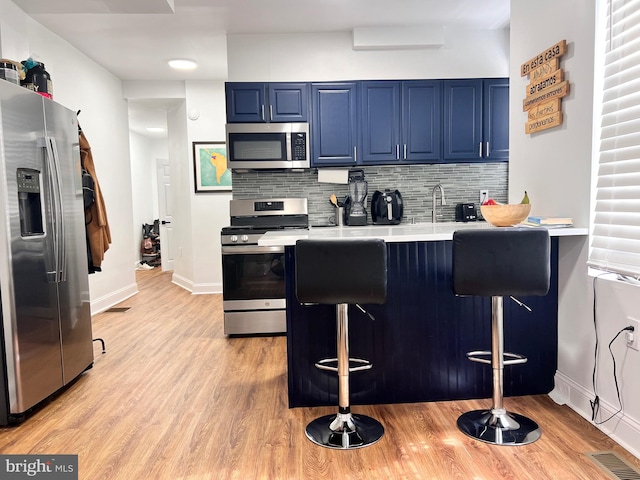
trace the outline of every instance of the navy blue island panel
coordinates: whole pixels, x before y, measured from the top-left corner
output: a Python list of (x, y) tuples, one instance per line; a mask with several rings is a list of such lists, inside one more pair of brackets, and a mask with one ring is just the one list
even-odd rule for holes
[[(374, 321), (354, 307), (349, 307), (350, 339), (350, 356), (372, 360), (373, 369), (353, 373), (350, 377), (351, 404), (380, 404), (490, 398), (492, 394), (492, 375), (490, 366), (471, 362), (466, 357), (466, 351), (491, 349), (491, 302), (489, 297), (456, 297), (452, 291), (451, 240), (426, 242), (388, 243), (388, 296), (386, 304), (363, 306), (375, 317)], [(335, 373), (317, 369), (313, 364), (321, 358), (336, 357), (336, 308), (330, 305), (300, 306), (295, 295), (295, 246), (287, 246), (286, 250), (287, 294), (287, 350), (289, 407), (337, 405), (337, 377)], [(534, 296), (518, 298), (532, 309), (531, 313), (505, 297), (504, 302), (504, 351), (525, 354), (529, 361), (521, 365), (506, 366), (504, 370), (504, 396), (547, 394), (553, 389), (557, 363), (558, 237), (551, 237), (551, 289), (545, 297)]]

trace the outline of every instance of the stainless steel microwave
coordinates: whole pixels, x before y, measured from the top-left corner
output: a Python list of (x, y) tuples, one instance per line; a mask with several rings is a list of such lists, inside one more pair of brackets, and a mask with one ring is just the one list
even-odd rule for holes
[(310, 168), (309, 123), (238, 123), (240, 124), (226, 124), (226, 134), (228, 166), (233, 169), (273, 169)]

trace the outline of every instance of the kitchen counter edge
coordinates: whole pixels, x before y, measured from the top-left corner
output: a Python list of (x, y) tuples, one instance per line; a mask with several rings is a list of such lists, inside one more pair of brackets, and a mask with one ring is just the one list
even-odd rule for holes
[[(294, 245), (298, 239), (361, 239), (373, 238), (382, 239), (386, 242), (407, 242), (452, 240), (454, 231), (464, 229), (509, 228), (513, 227), (495, 227), (485, 222), (452, 222), (450, 223), (431, 223), (390, 225), (346, 226), (333, 226), (311, 227), (307, 230), (299, 229), (268, 231), (258, 241), (259, 246), (287, 246)], [(550, 236), (588, 236), (588, 228), (568, 227), (566, 228), (548, 228)]]

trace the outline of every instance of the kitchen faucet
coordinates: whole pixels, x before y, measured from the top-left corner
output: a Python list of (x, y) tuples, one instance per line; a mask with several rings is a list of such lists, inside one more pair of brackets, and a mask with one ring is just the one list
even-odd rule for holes
[(439, 189), (441, 194), (441, 204), (442, 206), (446, 205), (445, 195), (443, 187), (441, 183), (440, 183), (433, 187), (432, 194), (432, 223), (437, 223), (436, 204), (436, 197), (437, 189)]

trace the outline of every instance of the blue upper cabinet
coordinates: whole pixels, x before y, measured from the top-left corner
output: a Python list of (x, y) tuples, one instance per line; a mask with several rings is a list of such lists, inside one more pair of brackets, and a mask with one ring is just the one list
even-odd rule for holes
[(227, 123), (283, 122), (308, 122), (309, 99), (308, 94), (308, 83), (272, 83), (250, 82), (234, 82), (225, 84)]
[(362, 154), (361, 163), (368, 164), (419, 162), (439, 160), (441, 148), (441, 81), (366, 81), (361, 84), (361, 102)]
[(357, 111), (357, 96), (358, 86), (356, 82), (346, 82), (342, 83), (320, 83), (311, 85), (312, 105), (311, 135), (312, 149), (311, 165), (317, 167), (321, 166), (352, 165), (357, 163), (358, 130)]
[(393, 163), (400, 160), (400, 97), (401, 93), (400, 82), (388, 81), (366, 81), (361, 83), (361, 116), (360, 114), (362, 133), (362, 163)]
[(225, 83), (226, 97), (226, 110), (228, 123), (244, 123), (265, 122), (266, 92), (266, 83)]
[(444, 159), (448, 161), (470, 161), (507, 160), (509, 155), (508, 142), (508, 110), (509, 92), (508, 79), (479, 80), (444, 80)]
[(308, 84), (304, 83), (269, 83), (268, 88), (269, 112), (269, 121), (274, 122), (308, 122), (308, 105), (309, 101), (308, 92)]
[(485, 144), (484, 155), (486, 159), (509, 159), (509, 79), (492, 79), (483, 81), (483, 137)]
[(419, 162), (441, 160), (442, 130), (442, 81), (404, 81), (402, 85), (402, 158), (409, 162)]
[(444, 85), (444, 160), (482, 160), (482, 80), (445, 80)]

